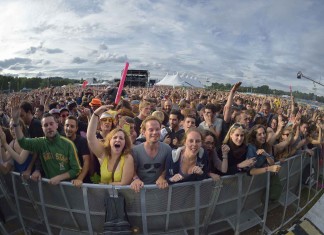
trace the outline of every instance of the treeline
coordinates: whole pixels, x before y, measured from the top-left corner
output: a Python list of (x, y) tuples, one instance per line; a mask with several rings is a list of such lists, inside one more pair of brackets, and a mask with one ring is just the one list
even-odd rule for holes
[(83, 82), (82, 80), (70, 79), (66, 78), (56, 77), (41, 78), (37, 77), (33, 78), (19, 77), (6, 76), (0, 75), (0, 90), (3, 91), (8, 91), (10, 87), (11, 92), (12, 91), (19, 91), (24, 88), (35, 89), (39, 88), (43, 88), (53, 86), (61, 86), (65, 85), (78, 83), (78, 84)]
[[(290, 92), (274, 89), (269, 89), (271, 88), (267, 85), (261, 85), (263, 86), (256, 87), (252, 87), (240, 86), (239, 91), (240, 92), (248, 93), (247, 92), (262, 94), (275, 95), (281, 96), (284, 95), (289, 95), (290, 97)], [(315, 96), (314, 93), (304, 93), (297, 91), (293, 91), (293, 96), (298, 99), (313, 100)], [(232, 84), (212, 83), (212, 85), (208, 88), (211, 89), (223, 91), (228, 91), (232, 88)], [(316, 100), (320, 102), (324, 103), (324, 97), (322, 96), (316, 96)]]
[[(0, 91), (8, 91), (10, 86), (10, 91), (18, 91), (24, 88), (35, 89), (39, 88), (43, 88), (53, 86), (60, 86), (79, 83), (77, 84), (83, 83), (83, 79), (79, 80), (59, 77), (55, 77), (41, 78), (37, 77), (33, 78), (19, 77), (8, 76), (0, 75)], [(274, 89), (270, 89), (269, 85), (264, 85), (257, 87), (248, 87), (242, 86), (239, 88), (239, 92), (248, 92), (261, 94), (276, 95), (280, 96), (283, 95), (290, 95), (290, 93), (285, 91)], [(208, 89), (224, 91), (228, 91), (232, 88), (233, 84), (228, 84), (230, 83), (225, 84), (214, 82)], [(304, 93), (297, 91), (293, 91), (293, 96), (298, 99), (313, 100), (314, 98), (314, 93)], [(320, 102), (324, 103), (324, 96), (316, 96), (316, 100)]]

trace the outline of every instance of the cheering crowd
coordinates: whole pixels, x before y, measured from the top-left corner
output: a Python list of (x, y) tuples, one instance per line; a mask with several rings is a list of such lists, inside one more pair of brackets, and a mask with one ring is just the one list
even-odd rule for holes
[(280, 171), (280, 164), (288, 158), (302, 152), (306, 155), (314, 156), (313, 147), (322, 148), (321, 157), (323, 157), (324, 135), (324, 112), (295, 102), (293, 95), (288, 99), (267, 96), (249, 95), (236, 92), (242, 83), (235, 83), (229, 92), (218, 92), (212, 90), (157, 87), (149, 88), (125, 88), (118, 104), (114, 104), (118, 87), (95, 87), (82, 89), (78, 87), (52, 88), (34, 90), (28, 93), (1, 94), (0, 121), (0, 137), (1, 141), (0, 170), (3, 175), (13, 170), (20, 173), (24, 178), (37, 181), (43, 177), (48, 178), (50, 184), (58, 184), (62, 181), (70, 181), (77, 187), (81, 187), (83, 183), (96, 183), (118, 185), (130, 185), (135, 192), (139, 192), (144, 185), (156, 184), (158, 188), (165, 189), (168, 185), (182, 182), (203, 180), (209, 178), (216, 180), (225, 175), (244, 173), (254, 175)]

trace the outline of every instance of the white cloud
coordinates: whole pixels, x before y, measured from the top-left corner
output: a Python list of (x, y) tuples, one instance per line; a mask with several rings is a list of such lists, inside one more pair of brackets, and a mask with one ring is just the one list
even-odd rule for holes
[[(130, 61), (130, 68), (150, 70), (151, 78), (161, 78), (168, 72), (179, 72), (202, 78), (209, 77), (211, 82), (233, 82), (240, 80), (247, 83), (259, 84), (263, 83), (277, 89), (288, 90), (291, 83), (301, 91), (313, 91), (313, 84), (305, 79), (297, 80), (295, 75), (299, 70), (318, 81), (323, 74), (324, 50), (322, 44), (324, 40), (323, 19), (324, 6), (320, 0), (305, 1), (301, 0), (274, 1), (238, 0), (175, 1), (165, 0), (156, 2), (147, 0), (120, 0), (102, 1), (96, 0), (44, 1), (4, 0), (0, 6), (0, 20), (6, 24), (0, 24), (0, 61), (1, 73), (27, 74), (33, 76), (40, 73), (49, 76), (59, 76), (77, 78), (84, 76), (119, 77), (126, 60)], [(29, 61), (14, 63), (17, 58), (27, 59)], [(324, 89), (317, 88), (318, 95), (324, 95)]]

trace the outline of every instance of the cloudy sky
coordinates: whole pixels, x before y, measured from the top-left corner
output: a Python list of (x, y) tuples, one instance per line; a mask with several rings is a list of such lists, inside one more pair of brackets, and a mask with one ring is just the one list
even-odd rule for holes
[[(200, 0), (167, 0), (163, 1), (133, 0), (73, 0), (59, 1), (37, 0), (30, 1), (22, 0), (0, 0), (0, 73), (31, 77), (36, 76), (44, 77), (55, 76), (74, 78), (96, 77), (106, 79), (118, 78), (126, 60), (130, 63), (129, 69), (149, 69), (152, 79), (165, 77), (166, 73), (172, 74), (177, 72), (181, 75), (196, 77), (204, 81), (227, 83), (242, 81), (245, 86), (252, 86), (268, 85), (272, 88), (289, 90), (290, 84), (295, 91), (314, 92), (314, 84), (306, 79), (296, 80), (297, 71), (302, 71), (304, 75), (324, 84), (324, 5), (322, 0), (278, 0), (274, 1), (256, 0)], [(317, 85), (316, 95), (324, 95), (324, 88)]]

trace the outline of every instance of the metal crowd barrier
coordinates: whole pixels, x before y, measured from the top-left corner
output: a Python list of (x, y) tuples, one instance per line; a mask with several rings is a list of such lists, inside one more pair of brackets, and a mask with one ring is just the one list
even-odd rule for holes
[[(282, 165), (279, 175), (283, 188), (279, 201), (274, 203), (269, 202), (270, 173), (254, 176), (243, 174), (222, 177), (219, 181), (215, 182), (210, 179), (199, 182), (191, 182), (173, 185), (165, 190), (157, 189), (155, 185), (145, 186), (140, 193), (135, 193), (127, 186), (114, 187), (109, 185), (93, 184), (84, 184), (82, 188), (77, 188), (67, 181), (55, 186), (49, 184), (47, 179), (37, 182), (23, 180), (18, 173), (13, 173), (0, 177), (0, 209), (5, 215), (6, 221), (0, 221), (0, 234), (14, 234), (19, 230), (27, 234), (34, 232), (41, 234), (102, 234), (105, 220), (105, 213), (104, 198), (111, 196), (112, 192), (117, 191), (125, 196), (127, 213), (131, 226), (139, 230), (138, 234), (216, 234), (230, 229), (236, 234), (258, 225), (262, 233), (273, 234), (288, 223), (311, 202), (322, 190), (318, 187), (313, 187), (315, 182), (319, 182), (320, 175), (324, 175), (324, 169), (319, 163), (319, 151), (315, 150), (316, 154), (312, 157), (297, 155), (286, 160)], [(269, 212), (274, 209), (282, 209), (280, 223), (273, 228), (268, 225), (267, 217)], [(314, 180), (303, 186), (302, 181), (302, 171), (309, 166), (312, 173), (314, 170)], [(307, 190), (307, 198), (302, 201), (301, 197), (302, 189)], [(295, 213), (287, 215), (288, 207), (295, 207)], [(323, 184), (323, 178), (321, 178), (321, 187)]]

